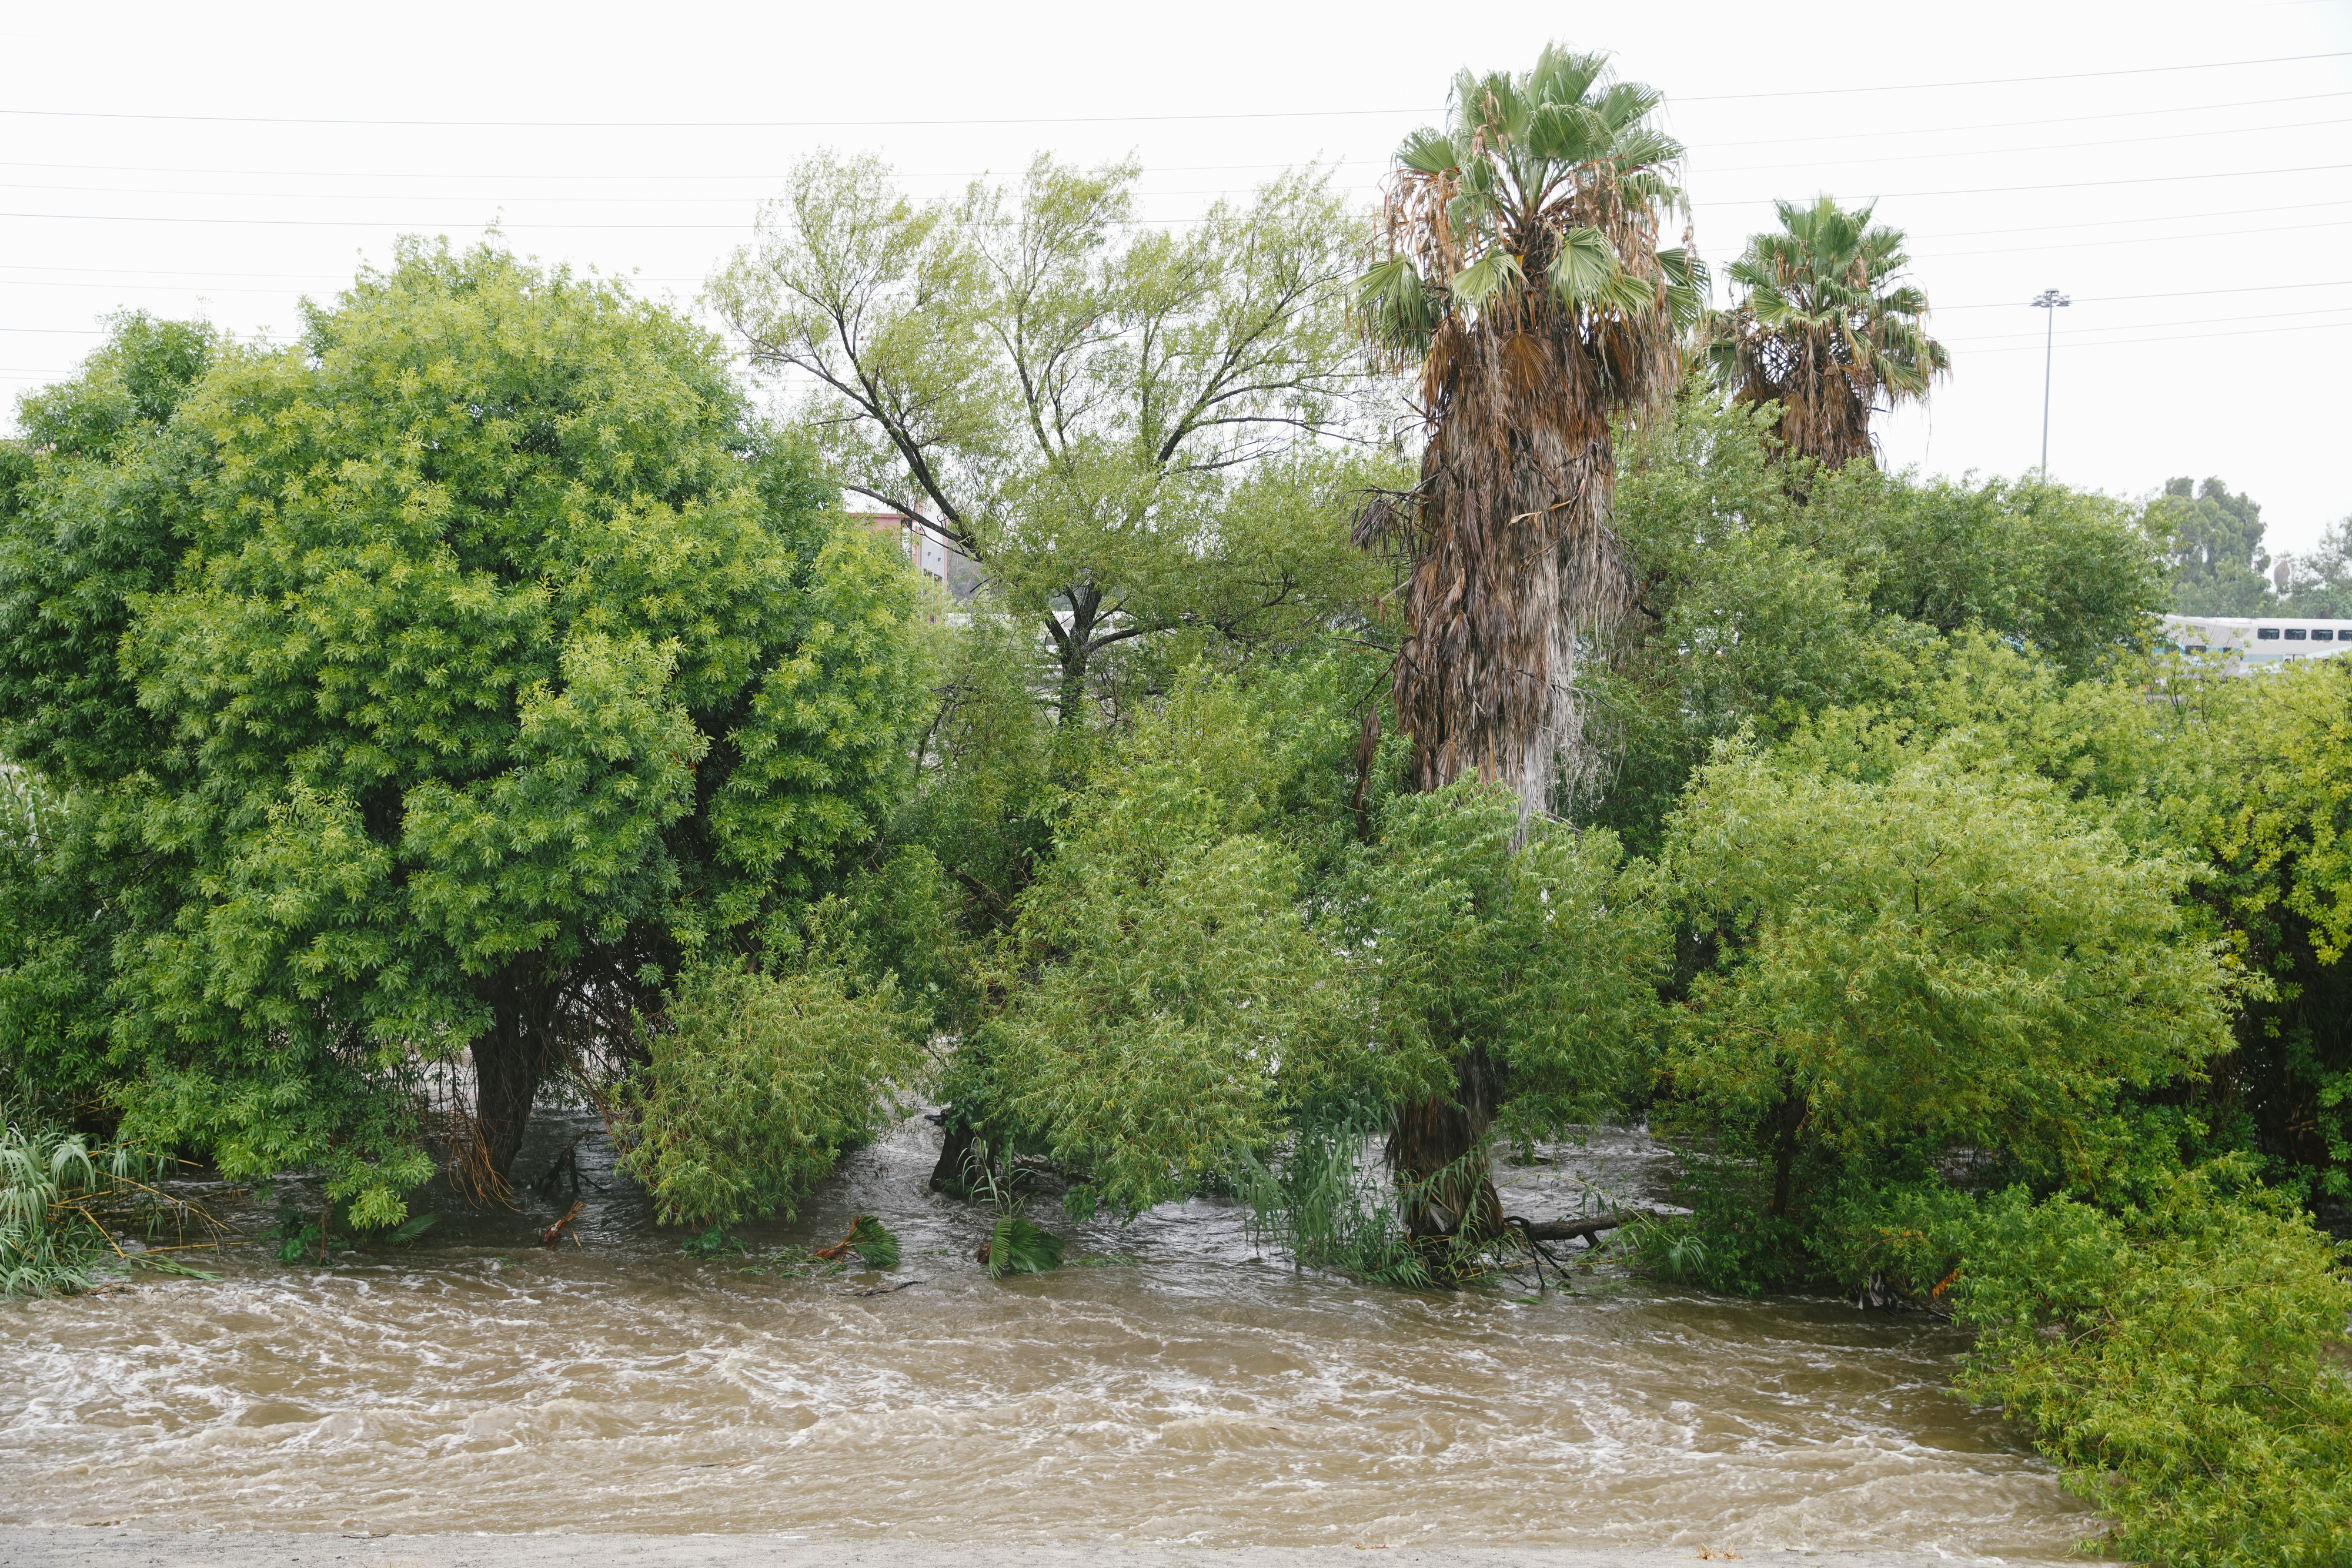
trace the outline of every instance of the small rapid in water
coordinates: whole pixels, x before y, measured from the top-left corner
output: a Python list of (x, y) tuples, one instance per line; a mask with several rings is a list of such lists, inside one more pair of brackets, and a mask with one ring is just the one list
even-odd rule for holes
[[(1729, 1549), (1906, 1547), (1969, 1555), (2059, 1555), (2099, 1523), (1999, 1419), (1945, 1395), (1965, 1339), (1948, 1327), (1823, 1301), (1725, 1301), (1599, 1267), (1528, 1305), (1496, 1292), (1418, 1293), (1366, 1286), (1252, 1247), (1239, 1209), (1199, 1201), (1076, 1229), (1063, 1270), (992, 1282), (973, 1260), (988, 1211), (924, 1191), (939, 1134), (919, 1119), (849, 1158), (791, 1223), (740, 1225), (750, 1258), (689, 1259), (594, 1135), (579, 1143), (589, 1189), (578, 1248), (535, 1245), (572, 1200), (526, 1197), (519, 1213), (448, 1213), (413, 1249), (341, 1254), (331, 1268), (279, 1265), (260, 1243), (194, 1260), (227, 1277), (216, 1283), (141, 1276), (131, 1291), (0, 1307), (0, 1522), (236, 1531), (782, 1532), (822, 1538), (1298, 1545), (1635, 1543)], [(1502, 1170), (1508, 1208), (1539, 1218), (1575, 1210), (1580, 1178), (1637, 1199), (1664, 1197), (1664, 1153), (1637, 1134), (1601, 1131), (1543, 1166)], [(741, 1271), (776, 1251), (836, 1241), (866, 1212), (901, 1233), (898, 1270), (803, 1278)], [(593, 1122), (543, 1113), (519, 1167), (534, 1176)], [(256, 1205), (234, 1217), (257, 1236), (271, 1212)], [(1048, 1198), (1033, 1217), (1070, 1234)], [(886, 1295), (854, 1294), (900, 1279), (921, 1283)]]

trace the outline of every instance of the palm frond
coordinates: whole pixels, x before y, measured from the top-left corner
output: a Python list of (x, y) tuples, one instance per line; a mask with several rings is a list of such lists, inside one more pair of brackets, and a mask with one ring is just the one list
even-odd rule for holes
[(1776, 201), (1779, 229), (1755, 235), (1726, 274), (1744, 294), (1733, 309), (1709, 317), (1706, 361), (1719, 387), (1737, 401), (1780, 405), (1778, 433), (1785, 448), (1832, 468), (1871, 455), (1870, 421), (1878, 410), (1927, 397), (1933, 381), (1948, 370), (1948, 354), (1924, 330), (1925, 292), (1894, 277), (1907, 263), (1902, 230), (1873, 223), (1874, 206), (1847, 210), (1824, 195), (1810, 204)]

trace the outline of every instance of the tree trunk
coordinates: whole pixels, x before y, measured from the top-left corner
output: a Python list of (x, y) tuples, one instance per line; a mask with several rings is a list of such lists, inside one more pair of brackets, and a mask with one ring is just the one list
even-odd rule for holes
[(970, 1197), (971, 1185), (971, 1158), (977, 1130), (950, 1108), (942, 1124), (944, 1135), (941, 1151), (927, 1186), (932, 1190), (960, 1197)]
[(1059, 671), (1056, 720), (1058, 730), (1066, 736), (1079, 733), (1086, 699), (1086, 683), (1101, 595), (1090, 586), (1078, 586), (1066, 591), (1068, 622), (1065, 627), (1055, 612), (1048, 610), (1049, 630), (1055, 645)]
[(1499, 1233), (1505, 1218), (1482, 1146), (1501, 1095), (1500, 1073), (1482, 1045), (1471, 1048), (1457, 1061), (1454, 1095), (1437, 1095), (1402, 1107), (1385, 1150), (1385, 1159), (1402, 1193), (1402, 1207), (1409, 1234), (1417, 1240), (1459, 1235), (1474, 1240)]
[(555, 1029), (554, 988), (543, 983), (504, 980), (492, 988), (493, 1025), (471, 1043), (475, 1073), (475, 1130), (466, 1174), (477, 1196), (506, 1197), (505, 1188), (526, 1134), (538, 1087), (562, 1057)]
[(1793, 1084), (1787, 1088), (1781, 1103), (1768, 1122), (1773, 1139), (1774, 1185), (1768, 1213), (1774, 1218), (1787, 1218), (1793, 1199), (1793, 1170), (1801, 1133), (1811, 1115), (1805, 1094)]

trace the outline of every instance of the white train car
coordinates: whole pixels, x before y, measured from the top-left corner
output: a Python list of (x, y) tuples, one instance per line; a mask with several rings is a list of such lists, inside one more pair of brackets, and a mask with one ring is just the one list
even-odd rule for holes
[(2352, 621), (2309, 618), (2254, 618), (2193, 615), (2168, 615), (2164, 617), (2165, 637), (2185, 653), (2221, 657), (2242, 672), (2278, 664), (2288, 660), (2330, 656), (2352, 651)]

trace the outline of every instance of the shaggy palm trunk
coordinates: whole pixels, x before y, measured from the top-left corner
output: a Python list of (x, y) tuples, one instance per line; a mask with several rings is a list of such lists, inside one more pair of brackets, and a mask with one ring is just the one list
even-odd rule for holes
[[(1771, 430), (1786, 455), (1812, 459), (1824, 469), (1838, 470), (1855, 460), (1875, 465), (1868, 428), (1873, 407), (1866, 384), (1858, 386), (1853, 367), (1840, 361), (1832, 347), (1808, 337), (1762, 339), (1755, 348), (1743, 349), (1741, 365), (1746, 379), (1738, 400), (1751, 406), (1771, 401), (1781, 410)], [(1801, 501), (1807, 489), (1800, 477), (1784, 481), (1789, 495)]]
[[(1414, 784), (1430, 790), (1474, 778), (1513, 792), (1523, 821), (1549, 811), (1562, 779), (1573, 782), (1588, 763), (1581, 709), (1574, 686), (1580, 634), (1605, 627), (1628, 601), (1628, 579), (1610, 522), (1614, 463), (1605, 413), (1563, 319), (1547, 309), (1530, 308), (1525, 328), (1493, 322), (1440, 330), (1423, 381), (1436, 412), (1410, 523), (1417, 557), (1402, 597), (1408, 625), (1392, 684), (1400, 724), (1414, 737)], [(1367, 539), (1390, 525), (1369, 516), (1359, 535)]]
[(1402, 1196), (1402, 1205), (1408, 1233), (1418, 1241), (1456, 1238), (1476, 1241), (1501, 1233), (1504, 1216), (1483, 1147), (1501, 1096), (1500, 1072), (1483, 1046), (1474, 1046), (1458, 1058), (1454, 1095), (1435, 1095), (1400, 1107), (1383, 1155)]

